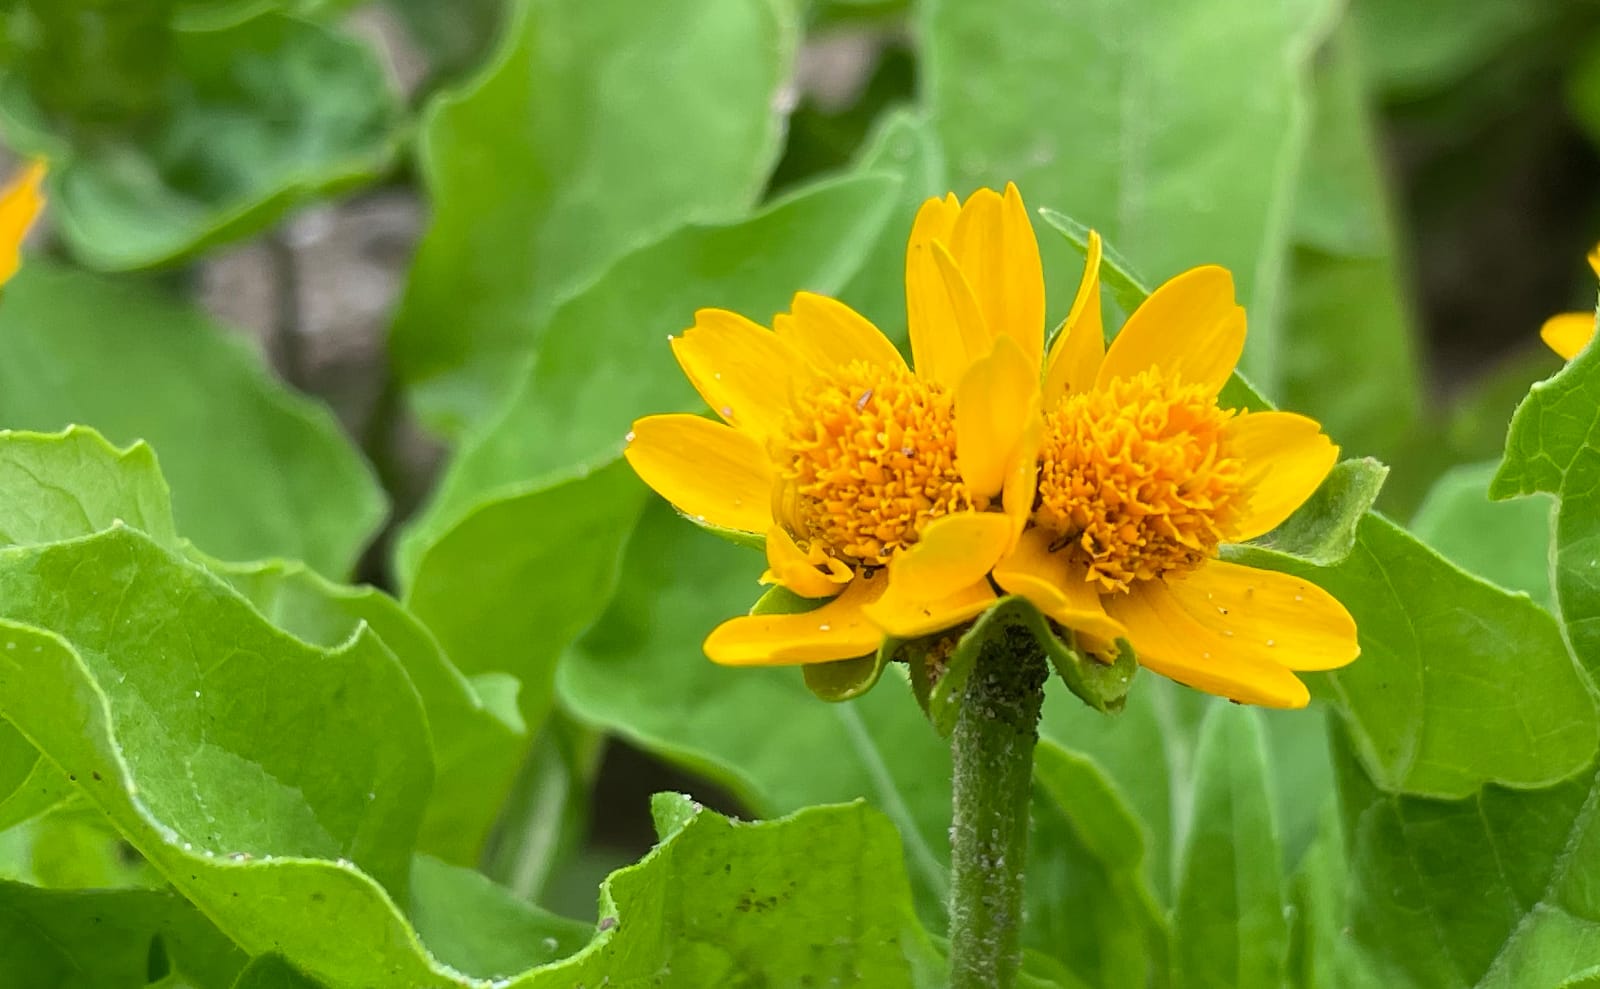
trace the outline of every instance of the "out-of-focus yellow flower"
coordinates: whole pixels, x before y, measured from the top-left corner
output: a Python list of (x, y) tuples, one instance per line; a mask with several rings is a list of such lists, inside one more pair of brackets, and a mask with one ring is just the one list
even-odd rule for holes
[(1304, 579), (1218, 560), (1218, 546), (1250, 540), (1275, 528), (1312, 494), (1336, 461), (1337, 449), (1312, 419), (1286, 412), (1243, 412), (1219, 409), (1216, 399), (1242, 352), (1247, 324), (1228, 271), (1214, 266), (1195, 268), (1165, 283), (1129, 318), (1109, 349), (1105, 349), (1099, 300), (1100, 240), (1091, 234), (1089, 262), (1071, 313), (1049, 354), (1043, 396), (1045, 424), (1034, 509), (1017, 546), (993, 571), (993, 580), (1076, 633), (1080, 647), (1105, 657), (1119, 638), (1128, 641), (1142, 666), (1198, 689), (1244, 702), (1276, 707), (1304, 707), (1309, 693), (1293, 671), (1331, 669), (1350, 663), (1359, 653), (1354, 622), (1338, 600)]
[(0, 286), (9, 280), (19, 268), (21, 243), (44, 205), (45, 200), (41, 188), (45, 172), (45, 163), (36, 161), (25, 168), (0, 191)]
[[(687, 415), (652, 416), (635, 422), (626, 455), (638, 474), (683, 513), (702, 524), (764, 536), (768, 565), (763, 580), (827, 603), (803, 614), (740, 616), (721, 624), (704, 643), (709, 658), (732, 666), (813, 663), (859, 657), (876, 651), (887, 629), (904, 636), (933, 633), (976, 617), (997, 598), (987, 572), (1013, 546), (1032, 506), (1039, 415), (1038, 394), (1044, 318), (1043, 278), (1036, 241), (1020, 196), (1012, 185), (1003, 194), (983, 188), (962, 204), (953, 196), (927, 201), (916, 219), (907, 250), (906, 285), (913, 368), (871, 322), (837, 301), (801, 292), (769, 330), (731, 312), (705, 309), (671, 346), (685, 374), (723, 422)], [(912, 546), (922, 547), (913, 566), (903, 565)]]
[[(1541, 337), (1547, 345), (1565, 360), (1570, 360), (1586, 346), (1596, 332), (1596, 313), (1592, 311), (1564, 313), (1549, 318), (1540, 329)], [(1596, 277), (1600, 279), (1600, 244), (1587, 254), (1588, 262)]]

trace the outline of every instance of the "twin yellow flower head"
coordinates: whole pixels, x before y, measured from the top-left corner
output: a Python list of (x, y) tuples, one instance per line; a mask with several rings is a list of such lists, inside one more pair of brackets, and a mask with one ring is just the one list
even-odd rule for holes
[(672, 345), (682, 369), (722, 422), (691, 415), (656, 415), (635, 422), (626, 456), (639, 475), (682, 512), (700, 523), (764, 538), (768, 564), (763, 580), (825, 603), (806, 613), (737, 616), (714, 629), (704, 644), (710, 659), (729, 665), (811, 664), (869, 656), (884, 639), (929, 636), (976, 618), (1005, 593), (1024, 597), (1074, 638), (1081, 652), (1108, 658), (1124, 640), (1144, 666), (1190, 686), (1247, 703), (1303, 707), (1309, 695), (1294, 671), (1339, 668), (1358, 655), (1354, 622), (1335, 598), (1303, 579), (1218, 560), (1218, 547), (1255, 538), (1279, 525), (1314, 491), (1336, 461), (1337, 449), (1312, 420), (1291, 413), (1224, 410), (1216, 402), (1242, 351), (1246, 324), (1229, 272), (1211, 265), (1185, 272), (1158, 288), (1105, 347), (1100, 303), (1098, 238), (1091, 234), (1088, 261), (1069, 315), (1046, 354), (1044, 282), (1037, 241), (1016, 188), (925, 202), (913, 226), (907, 252), (906, 281), (912, 366), (869, 321), (838, 301), (802, 292), (769, 329), (731, 312), (705, 309)]

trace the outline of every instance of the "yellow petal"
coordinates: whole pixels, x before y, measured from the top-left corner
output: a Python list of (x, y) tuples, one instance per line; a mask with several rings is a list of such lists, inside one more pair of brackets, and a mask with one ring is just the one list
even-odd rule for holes
[(1109, 348), (1096, 377), (1097, 388), (1116, 378), (1129, 378), (1149, 368), (1159, 368), (1168, 373), (1176, 373), (1183, 383), (1205, 385), (1214, 395), (1227, 382), (1242, 352), (1246, 329), (1245, 311), (1235, 302), (1233, 278), (1227, 270), (1216, 266), (1202, 266), (1183, 273), (1162, 284), (1130, 317)]
[(1237, 542), (1254, 538), (1277, 527), (1314, 492), (1337, 461), (1339, 450), (1312, 419), (1288, 412), (1270, 411), (1241, 414), (1224, 425), (1224, 441), (1231, 454), (1243, 458), (1248, 501), (1243, 515), (1235, 521), (1228, 540)]
[(1004, 590), (1023, 597), (1060, 625), (1105, 641), (1128, 637), (1122, 624), (1108, 616), (1094, 587), (1084, 579), (1084, 572), (1071, 566), (1067, 553), (1050, 553), (1051, 534), (1035, 527), (1023, 533), (1013, 552), (993, 570), (993, 578)]
[(1128, 593), (1107, 598), (1108, 612), (1127, 627), (1129, 640), (1141, 665), (1188, 686), (1244, 703), (1280, 708), (1301, 708), (1309, 702), (1309, 691), (1287, 667), (1230, 649), (1230, 640), (1194, 620), (1179, 606), (1162, 581), (1152, 580), (1137, 585)]
[(990, 349), (987, 329), (970, 287), (943, 242), (932, 239), (918, 241), (915, 231), (907, 259), (907, 307), (914, 366), (918, 376), (954, 390), (967, 366)]
[(1166, 581), (1166, 593), (1231, 656), (1281, 665), (1292, 670), (1331, 670), (1354, 661), (1360, 652), (1355, 622), (1340, 602), (1322, 588), (1300, 577), (1214, 560), (1181, 579)]
[(762, 447), (754, 439), (730, 427), (694, 415), (672, 414), (649, 417), (635, 421), (624, 456), (641, 479), (686, 515), (723, 528), (755, 533), (766, 532), (773, 524), (771, 509), (774, 476)]
[(887, 568), (889, 587), (880, 600), (866, 609), (869, 618), (894, 635), (906, 637), (920, 633), (911, 630), (926, 624), (937, 614), (928, 610), (930, 602), (940, 602), (974, 584), (981, 583), (1005, 551), (1011, 537), (1011, 520), (1003, 514), (966, 512), (942, 517), (928, 524), (915, 545), (895, 555)]
[(1541, 326), (1540, 335), (1544, 342), (1564, 360), (1570, 360), (1583, 350), (1596, 332), (1596, 315), (1591, 312), (1574, 312), (1560, 314), (1549, 319)]
[(964, 481), (975, 494), (991, 497), (1001, 492), (1031, 421), (1039, 416), (1038, 373), (1013, 338), (1003, 336), (996, 339), (992, 353), (970, 365), (956, 389), (954, 407), (958, 467)]
[(840, 593), (853, 576), (849, 567), (842, 562), (832, 558), (815, 543), (807, 550), (801, 550), (784, 526), (774, 525), (767, 532), (765, 544), (769, 568), (760, 581), (764, 584), (776, 583), (801, 596), (811, 598), (831, 597)]
[(1598, 244), (1588, 252), (1586, 258), (1592, 270), (1598, 278), (1600, 275), (1600, 244)]
[(881, 606), (895, 594), (891, 578), (891, 586), (878, 605), (866, 609), (867, 616), (889, 635), (901, 638), (910, 638), (928, 635), (955, 627), (980, 615), (994, 603), (997, 597), (987, 580), (980, 580), (939, 599), (918, 601), (903, 597), (889, 607)]
[(737, 314), (725, 310), (705, 309), (696, 312), (695, 326), (671, 340), (673, 351), (688, 378), (714, 412), (730, 425), (761, 439), (780, 431), (789, 409), (789, 398), (797, 386), (810, 377), (809, 367), (789, 344), (761, 326)]
[(987, 188), (977, 190), (964, 204), (956, 220), (949, 241), (950, 252), (971, 287), (989, 332), (995, 336), (1006, 335), (1015, 340), (1037, 377), (1041, 359), (1045, 313), (1044, 282), (1038, 244), (1025, 207), (1016, 186), (1008, 183), (1003, 196)]
[(42, 161), (35, 161), (28, 166), (0, 191), (0, 285), (14, 276), (20, 264), (20, 246), (29, 229), (43, 207), (45, 201), (40, 188), (47, 168)]
[(1039, 470), (1039, 454), (1043, 439), (1043, 421), (1036, 406), (1025, 427), (1002, 491), (1003, 510), (1012, 523), (1012, 530), (1007, 549), (1008, 553), (1023, 532), (1032, 513), (1036, 494)]
[(822, 372), (859, 360), (883, 368), (905, 368), (904, 360), (893, 344), (868, 320), (843, 303), (827, 297), (801, 291), (793, 298), (791, 313), (774, 318), (774, 333)]
[(863, 607), (879, 598), (888, 582), (881, 576), (862, 575), (851, 581), (842, 594), (815, 610), (799, 614), (741, 616), (722, 623), (705, 639), (704, 650), (711, 661), (732, 666), (794, 665), (855, 658), (876, 652), (884, 634), (864, 616)]
[(1093, 385), (1105, 353), (1104, 334), (1100, 293), (1099, 272), (1102, 256), (1102, 243), (1097, 231), (1089, 232), (1085, 268), (1071, 309), (1053, 344), (1047, 362), (1042, 407), (1049, 410), (1066, 394), (1087, 389)]

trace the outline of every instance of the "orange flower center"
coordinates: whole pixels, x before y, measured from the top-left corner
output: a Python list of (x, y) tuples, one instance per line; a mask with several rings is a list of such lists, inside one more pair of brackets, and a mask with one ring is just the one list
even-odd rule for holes
[(1034, 522), (1058, 534), (1057, 548), (1071, 553), (1103, 593), (1124, 592), (1134, 582), (1189, 571), (1213, 555), (1240, 508), (1243, 464), (1227, 447), (1223, 428), (1235, 412), (1220, 410), (1206, 390), (1148, 370), (1128, 379), (1115, 379), (1108, 387), (1069, 395), (1048, 415)]
[(894, 553), (914, 543), (927, 522), (952, 512), (988, 508), (988, 498), (974, 497), (961, 480), (957, 465), (952, 395), (900, 368), (889, 370), (857, 360), (842, 369), (835, 379), (797, 398), (775, 456), (782, 480), (777, 511), (801, 546), (817, 545), (852, 565), (885, 566)]

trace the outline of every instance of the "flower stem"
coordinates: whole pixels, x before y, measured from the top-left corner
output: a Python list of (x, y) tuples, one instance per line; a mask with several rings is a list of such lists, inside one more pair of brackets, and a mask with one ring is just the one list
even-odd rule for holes
[(964, 692), (952, 738), (953, 772), (952, 883), (950, 921), (951, 989), (1010, 989), (1021, 964), (1022, 899), (1028, 831), (1033, 757), (1048, 665), (1040, 646), (1026, 630), (1010, 626), (984, 644)]

